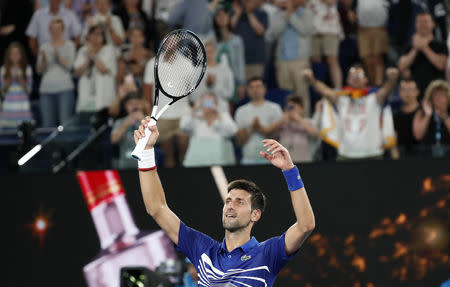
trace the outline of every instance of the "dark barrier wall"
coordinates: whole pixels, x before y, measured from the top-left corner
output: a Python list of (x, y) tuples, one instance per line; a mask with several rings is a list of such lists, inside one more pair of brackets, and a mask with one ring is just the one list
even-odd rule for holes
[[(355, 163), (318, 163), (301, 165), (300, 169), (316, 216), (316, 229), (295, 258), (280, 273), (276, 286), (353, 286), (356, 281), (362, 284), (354, 286), (436, 286), (447, 279), (450, 272), (448, 258), (448, 243), (443, 247), (437, 243), (448, 238), (450, 179), (450, 165), (448, 161), (423, 160), (419, 161), (379, 161)], [(8, 175), (0, 176), (3, 197), (1, 201), (2, 218), (5, 223), (2, 233), (7, 242), (2, 244), (1, 257), (4, 268), (0, 286), (86, 286), (81, 270), (100, 250), (98, 238), (74, 173), (54, 175)], [(199, 229), (221, 242), (223, 235), (221, 221), (222, 203), (209, 168), (189, 169), (159, 169), (169, 205), (187, 225)], [(228, 181), (240, 178), (252, 179), (264, 190), (268, 198), (269, 205), (260, 222), (255, 226), (254, 234), (259, 241), (282, 234), (295, 220), (286, 185), (280, 171), (270, 166), (224, 168)], [(159, 228), (146, 213), (139, 190), (137, 171), (122, 171), (120, 174), (127, 193), (127, 199), (138, 227), (144, 230), (154, 230)], [(39, 215), (49, 216), (51, 225), (44, 237), (33, 231), (32, 222)]]

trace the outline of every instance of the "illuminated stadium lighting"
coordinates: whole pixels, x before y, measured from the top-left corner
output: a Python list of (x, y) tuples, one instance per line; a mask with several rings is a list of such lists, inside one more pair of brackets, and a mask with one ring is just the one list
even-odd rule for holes
[(27, 162), (42, 149), (42, 146), (39, 144), (34, 147), (27, 153), (21, 158), (19, 159), (18, 164), (20, 166), (24, 165)]
[(35, 226), (35, 230), (38, 232), (45, 232), (45, 231), (47, 228), (47, 220), (46, 222), (45, 218), (38, 218), (37, 220), (36, 218)]

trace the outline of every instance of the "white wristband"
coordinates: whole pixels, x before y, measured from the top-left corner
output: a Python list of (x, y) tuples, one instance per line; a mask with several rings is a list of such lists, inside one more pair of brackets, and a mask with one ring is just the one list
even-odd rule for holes
[(140, 159), (138, 162), (138, 169), (151, 169), (155, 167), (156, 165), (155, 161), (154, 148), (146, 150), (145, 149), (142, 153), (141, 161)]

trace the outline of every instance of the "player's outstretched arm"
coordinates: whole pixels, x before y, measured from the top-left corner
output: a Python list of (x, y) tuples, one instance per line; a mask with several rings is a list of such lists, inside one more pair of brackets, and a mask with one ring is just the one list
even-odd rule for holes
[(275, 166), (281, 169), (285, 175), (290, 192), (291, 200), (297, 221), (287, 230), (285, 237), (285, 249), (288, 256), (297, 251), (315, 227), (315, 220), (313, 211), (299, 174), (298, 170), (291, 160), (288, 150), (278, 142), (272, 139), (267, 139), (263, 140), (266, 151), (259, 152), (263, 156)]
[[(139, 174), (141, 190), (147, 213), (151, 215), (159, 225), (166, 233), (173, 242), (178, 246), (178, 236), (180, 225), (180, 220), (170, 209), (167, 204), (163, 188), (156, 170), (156, 168), (150, 169), (146, 171), (139, 171)], [(153, 149), (159, 134), (158, 130), (156, 126), (151, 126), (150, 129), (152, 133), (146, 146), (144, 153), (149, 152), (153, 153)], [(146, 117), (142, 122), (138, 130), (135, 130), (134, 135), (135, 143), (137, 143), (139, 139), (145, 137), (145, 129), (150, 121), (150, 117)]]

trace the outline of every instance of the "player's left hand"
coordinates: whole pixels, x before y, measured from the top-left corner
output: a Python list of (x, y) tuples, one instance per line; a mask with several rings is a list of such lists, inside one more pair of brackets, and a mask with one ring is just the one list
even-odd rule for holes
[(266, 139), (262, 141), (264, 143), (263, 147), (267, 148), (266, 151), (260, 151), (260, 154), (264, 157), (275, 166), (283, 170), (288, 170), (293, 168), (294, 166), (288, 150), (278, 142), (272, 139)]

